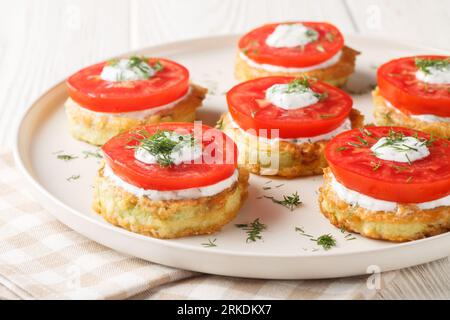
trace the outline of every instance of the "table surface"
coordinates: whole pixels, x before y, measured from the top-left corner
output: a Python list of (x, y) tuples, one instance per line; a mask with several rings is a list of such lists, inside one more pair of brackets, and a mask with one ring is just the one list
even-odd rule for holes
[[(44, 91), (54, 84), (82, 67), (112, 56), (134, 49), (184, 39), (233, 33), (240, 33), (267, 22), (293, 20), (309, 20), (328, 21), (334, 24), (347, 34), (355, 33), (393, 38), (448, 50), (450, 49), (450, 0), (399, 0), (395, 1), (379, 0), (226, 0), (58, 0), (0, 0), (0, 124), (0, 146), (7, 147), (12, 146), (13, 134), (12, 125), (24, 109)], [(450, 264), (448, 258), (427, 264), (402, 270), (391, 284), (379, 292), (378, 299), (427, 298), (450, 298)], [(0, 297), (4, 296), (0, 287)]]

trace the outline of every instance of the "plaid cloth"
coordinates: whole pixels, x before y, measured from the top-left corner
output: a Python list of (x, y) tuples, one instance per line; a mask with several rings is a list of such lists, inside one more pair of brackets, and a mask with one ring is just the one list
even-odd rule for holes
[[(0, 298), (37, 299), (124, 299), (128, 298), (149, 299), (348, 299), (371, 298), (377, 293), (377, 289), (371, 289), (366, 285), (368, 276), (326, 280), (283, 281), (243, 279), (207, 275), (166, 267), (122, 254), (94, 242), (73, 231), (53, 218), (27, 191), (27, 187), (24, 180), (15, 169), (12, 155), (8, 152), (0, 152)], [(381, 275), (381, 288), (393, 279), (395, 272), (389, 272)]]

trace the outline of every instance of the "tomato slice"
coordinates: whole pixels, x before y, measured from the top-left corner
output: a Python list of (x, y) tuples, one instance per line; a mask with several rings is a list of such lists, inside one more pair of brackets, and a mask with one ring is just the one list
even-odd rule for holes
[(322, 82), (309, 80), (311, 89), (318, 93), (327, 93), (327, 97), (313, 105), (295, 110), (285, 110), (278, 107), (265, 100), (265, 90), (275, 84), (285, 84), (290, 82), (296, 78), (275, 76), (255, 79), (239, 84), (231, 89), (227, 94), (227, 99), (229, 110), (233, 118), (243, 130), (254, 129), (257, 133), (263, 129), (267, 130), (267, 137), (270, 137), (270, 129), (279, 129), (279, 136), (282, 138), (288, 138), (311, 137), (332, 131), (341, 125), (348, 116), (351, 110), (353, 102), (351, 97), (343, 91), (337, 88)]
[(431, 114), (444, 117), (450, 117), (450, 84), (429, 84), (416, 79), (415, 73), (418, 69), (415, 64), (415, 58), (438, 59), (445, 59), (449, 56), (440, 56), (434, 55), (432, 56), (421, 56), (400, 58), (386, 63), (379, 68), (377, 74), (377, 78), (380, 94), (396, 107), (408, 114)]
[(268, 46), (265, 41), (278, 25), (288, 23), (279, 23), (267, 24), (253, 30), (244, 35), (240, 40), (238, 46), (240, 51), (247, 55), (247, 57), (256, 62), (262, 64), (268, 64), (286, 67), (305, 67), (319, 64), (329, 59), (340, 51), (344, 44), (344, 38), (338, 29), (334, 26), (328, 23), (318, 22), (287, 22), (290, 23), (301, 23), (307, 27), (313, 29), (319, 33), (318, 41), (314, 41), (302, 46), (291, 48), (277, 48)]
[[(176, 190), (208, 186), (230, 177), (234, 172), (237, 166), (237, 148), (233, 141), (220, 131), (203, 125), (188, 123), (162, 123), (135, 128), (112, 138), (102, 147), (106, 163), (119, 178), (133, 185), (144, 189), (159, 190)], [(140, 137), (138, 132), (144, 129), (151, 135), (159, 130), (167, 130), (171, 131), (182, 130), (182, 134), (193, 134), (203, 144), (203, 154), (201, 163), (185, 163), (167, 167), (163, 167), (158, 164), (147, 164), (135, 159), (134, 154), (135, 150), (129, 147), (139, 144), (133, 137)]]
[(183, 96), (188, 91), (189, 85), (189, 73), (187, 69), (181, 65), (170, 60), (159, 58), (149, 58), (148, 61), (151, 66), (158, 61), (162, 64), (163, 69), (159, 71), (153, 76), (145, 80), (141, 80), (117, 82), (106, 81), (100, 78), (100, 75), (106, 62), (104, 62), (90, 66), (79, 71), (67, 79), (67, 85), (69, 96), (76, 102), (85, 108), (93, 111), (100, 112), (116, 113), (143, 110), (167, 104)]
[[(381, 137), (389, 136), (390, 130), (401, 132), (406, 136), (413, 136), (430, 141), (430, 135), (415, 130), (399, 127), (367, 127), (366, 130), (351, 130), (340, 134), (333, 138), (327, 145), (325, 152), (329, 165), (338, 182), (351, 189), (374, 198), (400, 203), (420, 203), (438, 199), (450, 195), (450, 154), (449, 141), (442, 139), (432, 140), (429, 147), (430, 155), (422, 159), (412, 162), (411, 164), (380, 159), (374, 156), (370, 149)], [(363, 140), (367, 142), (366, 146)]]

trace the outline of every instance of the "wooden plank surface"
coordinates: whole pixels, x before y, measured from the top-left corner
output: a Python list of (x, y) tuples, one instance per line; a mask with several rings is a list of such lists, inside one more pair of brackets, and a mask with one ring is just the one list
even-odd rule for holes
[[(119, 53), (145, 46), (190, 38), (232, 33), (240, 33), (265, 22), (289, 20), (321, 20), (333, 22), (345, 33), (358, 33), (391, 37), (450, 50), (450, 3), (446, 0), (399, 0), (395, 1), (379, 0), (323, 0), (319, 1), (293, 0), (131, 0), (39, 0), (0, 0), (0, 140), (2, 147), (11, 146), (13, 137), (12, 125), (24, 109), (45, 90), (55, 83), (81, 67)], [(423, 298), (450, 298), (450, 265), (448, 258), (425, 265), (401, 270), (391, 285), (379, 292), (378, 299)]]

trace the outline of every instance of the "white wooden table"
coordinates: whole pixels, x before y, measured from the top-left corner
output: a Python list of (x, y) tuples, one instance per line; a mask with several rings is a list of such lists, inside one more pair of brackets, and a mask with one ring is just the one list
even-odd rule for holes
[[(230, 33), (240, 33), (269, 21), (298, 20), (330, 21), (346, 33), (356, 33), (385, 36), (450, 50), (450, 0), (399, 0), (395, 1), (381, 0), (225, 0), (13, 0), (0, 0), (0, 146), (5, 147), (11, 146), (13, 133), (11, 128), (21, 111), (28, 107), (32, 101), (53, 84), (82, 67), (111, 56), (133, 49), (182, 39)], [(379, 299), (394, 298), (450, 298), (450, 264), (447, 258), (433, 263), (402, 270), (400, 274), (388, 288), (382, 290), (378, 295)], [(8, 297), (8, 291), (0, 287), (0, 297)]]

